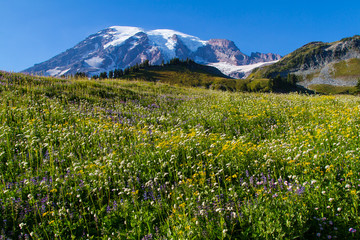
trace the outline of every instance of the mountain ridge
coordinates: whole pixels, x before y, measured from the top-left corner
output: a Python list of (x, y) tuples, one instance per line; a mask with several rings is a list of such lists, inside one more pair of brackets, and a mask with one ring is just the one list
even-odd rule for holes
[(337, 86), (355, 86), (360, 76), (360, 36), (356, 35), (355, 36), (341, 39), (341, 40), (329, 43), (323, 42), (311, 42), (297, 49), (291, 53), (285, 56), (280, 60), (272, 65), (258, 68), (252, 71), (254, 72), (248, 78), (273, 78), (279, 75), (283, 77), (289, 74), (294, 74), (300, 77), (301, 80), (299, 84), (306, 87), (317, 84), (325, 84)]
[[(226, 39), (211, 39), (207, 41), (201, 40), (200, 38), (169, 29), (159, 29), (147, 31), (141, 28), (134, 27), (112, 26), (91, 35), (71, 48), (59, 54), (48, 60), (33, 66), (22, 71), (22, 72), (41, 75), (59, 76), (66, 74), (73, 74), (77, 72), (85, 72), (92, 75), (118, 68), (122, 69), (149, 60), (151, 64), (158, 65), (173, 58), (188, 59), (192, 59), (198, 63), (202, 64), (223, 63), (229, 66), (239, 66), (257, 63), (265, 63), (278, 60), (282, 57), (277, 54), (269, 53), (265, 54), (261, 53), (253, 53), (249, 56), (241, 52), (234, 42)], [(237, 72), (232, 75), (244, 77), (249, 72)]]

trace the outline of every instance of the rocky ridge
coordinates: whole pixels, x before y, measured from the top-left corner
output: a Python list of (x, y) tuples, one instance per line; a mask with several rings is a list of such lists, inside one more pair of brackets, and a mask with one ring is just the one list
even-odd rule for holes
[(303, 46), (302, 47), (287, 55), (275, 64), (255, 69), (249, 78), (261, 78), (265, 77), (268, 78), (280, 75), (284, 77), (288, 74), (294, 74), (301, 77), (302, 81), (299, 84), (307, 87), (314, 84), (326, 84), (338, 86), (355, 86), (360, 76), (360, 36), (349, 37), (338, 41), (330, 43), (318, 42), (312, 42)]

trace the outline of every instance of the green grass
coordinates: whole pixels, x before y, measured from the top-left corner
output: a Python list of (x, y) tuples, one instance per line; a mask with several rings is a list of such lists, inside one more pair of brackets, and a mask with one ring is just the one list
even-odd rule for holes
[(356, 94), (357, 92), (357, 91), (356, 87), (346, 86), (337, 86), (325, 84), (314, 84), (307, 87), (311, 90), (313, 90), (317, 93), (326, 94), (331, 94), (329, 95), (336, 94)]
[(356, 78), (360, 78), (360, 59), (352, 58), (354, 59), (344, 60), (334, 64), (334, 66), (333, 77), (338, 78), (349, 78), (349, 77), (353, 79)]
[(360, 217), (359, 213), (360, 177), (359, 151), (360, 147), (360, 123), (359, 98), (354, 96), (311, 96), (295, 94), (239, 93), (180, 87), (157, 82), (113, 80), (99, 81), (46, 78), (0, 72), (0, 237), (4, 239), (329, 239), (359, 239)]
[(248, 90), (252, 92), (269, 92), (270, 90), (268, 86), (269, 82), (269, 79), (255, 79), (251, 81), (247, 84), (247, 86)]

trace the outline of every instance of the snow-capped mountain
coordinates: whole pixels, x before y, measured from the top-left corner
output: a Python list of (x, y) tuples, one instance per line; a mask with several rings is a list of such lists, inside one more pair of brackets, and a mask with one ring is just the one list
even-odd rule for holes
[(196, 37), (172, 30), (166, 29), (162, 29), (147, 31), (143, 29), (135, 27), (113, 26), (98, 32), (90, 36), (72, 48), (42, 63), (33, 66), (23, 71), (27, 73), (43, 75), (59, 76), (79, 72), (85, 72), (91, 75), (110, 70), (129, 67), (147, 60), (153, 65), (157, 65), (176, 57), (182, 59), (192, 59), (199, 63), (214, 66), (229, 76), (240, 78), (247, 76), (253, 68), (279, 60), (281, 56), (277, 54), (252, 53), (249, 57), (239, 50), (233, 42), (225, 39), (213, 39), (206, 41), (200, 39)]

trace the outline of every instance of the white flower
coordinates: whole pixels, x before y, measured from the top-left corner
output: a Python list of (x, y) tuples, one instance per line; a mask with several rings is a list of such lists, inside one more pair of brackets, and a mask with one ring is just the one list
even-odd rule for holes
[(223, 211), (222, 210), (222, 208), (218, 208), (214, 211), (219, 212)]
[(329, 200), (331, 203), (334, 199), (335, 198), (329, 198)]
[(19, 226), (21, 230), (25, 225), (26, 227), (26, 223), (20, 223)]

